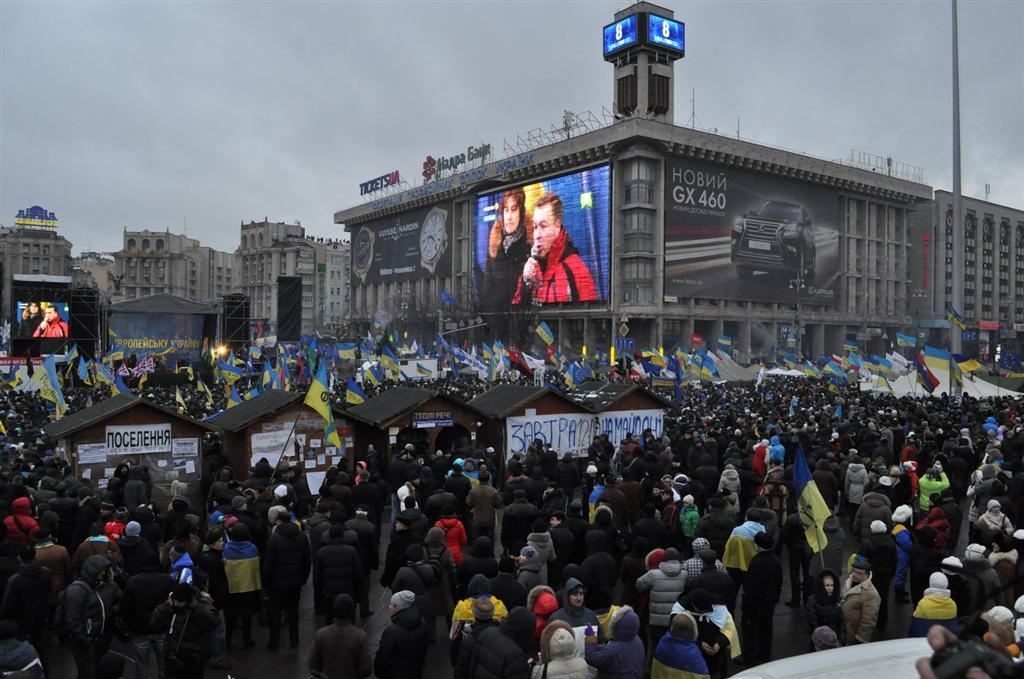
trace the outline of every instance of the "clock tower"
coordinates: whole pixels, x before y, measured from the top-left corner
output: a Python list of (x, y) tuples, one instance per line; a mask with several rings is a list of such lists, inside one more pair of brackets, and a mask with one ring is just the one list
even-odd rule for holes
[(646, 2), (639, 2), (614, 14), (615, 21), (603, 28), (603, 58), (614, 65), (614, 112), (617, 117), (639, 117), (673, 123), (674, 106), (673, 83), (674, 62), (685, 55), (685, 24), (675, 20), (671, 10)]

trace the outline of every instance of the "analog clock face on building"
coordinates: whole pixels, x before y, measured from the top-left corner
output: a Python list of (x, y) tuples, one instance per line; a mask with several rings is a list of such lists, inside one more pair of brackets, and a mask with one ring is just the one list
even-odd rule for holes
[(353, 257), (353, 270), (358, 277), (363, 281), (369, 269), (373, 259), (374, 239), (374, 234), (371, 229), (363, 227), (356, 235), (352, 245)]
[(447, 249), (447, 212), (439, 208), (434, 208), (425, 217), (421, 227), (420, 238), (421, 265), (433, 273), (438, 262)]

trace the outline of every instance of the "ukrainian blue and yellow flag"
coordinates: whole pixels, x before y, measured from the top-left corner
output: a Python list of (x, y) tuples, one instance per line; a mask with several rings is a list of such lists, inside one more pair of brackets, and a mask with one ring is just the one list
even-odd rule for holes
[(187, 410), (187, 406), (181, 394), (180, 390), (176, 385), (175, 394), (175, 401), (178, 406), (183, 410)]
[(954, 308), (951, 305), (947, 310), (947, 320), (949, 320), (951, 324), (962, 330), (966, 328), (966, 324), (961, 314)]
[(325, 444), (341, 449), (341, 441), (333, 417), (329, 396), (326, 368), (326, 364), (321, 362), (304, 400), (304, 404), (316, 411), (324, 421), (324, 434)]
[(92, 385), (93, 381), (89, 371), (89, 366), (90, 362), (85, 358), (80, 356), (78, 360), (78, 376), (81, 381), (88, 385)]
[(223, 380), (229, 384), (232, 384), (243, 376), (242, 371), (232, 363), (229, 363), (218, 359), (216, 372)]
[(353, 405), (358, 405), (364, 403), (366, 399), (366, 395), (359, 384), (355, 380), (354, 378), (349, 378), (346, 384), (346, 403)]
[(103, 383), (114, 387), (114, 377), (105, 364), (98, 361), (93, 363), (94, 373), (94, 384)]
[(347, 342), (337, 344), (337, 356), (341, 359), (357, 359), (357, 347), (356, 343), (351, 343)]
[(52, 354), (43, 359), (42, 366), (37, 367), (34, 376), (36, 383), (40, 386), (39, 396), (54, 403), (56, 410), (56, 418), (60, 420), (68, 410), (57, 374), (55, 360)]
[(116, 373), (114, 377), (114, 386), (119, 393), (123, 395), (132, 395), (133, 393), (122, 380), (120, 373)]
[(553, 332), (550, 327), (545, 321), (541, 321), (536, 328), (536, 333), (547, 345), (551, 345), (554, 341), (555, 337)]
[(416, 368), (418, 376), (430, 377), (432, 374), (431, 370), (426, 366), (419, 362), (416, 362)]
[(228, 395), (227, 404), (227, 409), (230, 409), (236, 406), (241, 404), (243, 400), (234, 386), (230, 386)]
[(826, 547), (828, 542), (824, 532), (824, 523), (831, 513), (814, 481), (806, 460), (802, 444), (798, 444), (794, 465), (793, 476), (796, 499), (797, 509), (805, 529), (805, 534), (808, 544), (814, 553), (818, 553)]
[(856, 342), (848, 340), (845, 340), (843, 346), (844, 351), (849, 352), (854, 352), (858, 350), (858, 346)]
[(899, 333), (896, 334), (897, 346), (900, 347), (915, 347), (917, 342), (916, 338), (912, 336)]

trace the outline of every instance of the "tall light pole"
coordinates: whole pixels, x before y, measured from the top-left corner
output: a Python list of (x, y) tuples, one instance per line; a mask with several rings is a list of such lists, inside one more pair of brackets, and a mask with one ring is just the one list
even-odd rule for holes
[[(957, 0), (952, 0), (952, 78), (953, 108), (953, 154), (952, 257), (952, 273), (950, 305), (959, 313), (966, 316), (963, 304), (963, 240), (960, 154), (961, 150), (960, 131), (960, 107), (959, 82)], [(950, 321), (950, 353), (962, 353), (962, 334), (959, 327)], [(956, 394), (959, 390), (957, 384), (950, 384), (950, 394)], [(951, 355), (950, 374), (951, 383), (953, 367)]]

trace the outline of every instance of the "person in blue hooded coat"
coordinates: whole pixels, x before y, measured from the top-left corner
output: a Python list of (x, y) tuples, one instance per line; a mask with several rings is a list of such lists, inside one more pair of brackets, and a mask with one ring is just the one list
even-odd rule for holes
[(770, 440), (769, 457), (769, 461), (770, 465), (775, 464), (782, 466), (784, 465), (785, 453), (785, 448), (777, 435), (773, 435)]
[(645, 648), (638, 635), (640, 627), (640, 619), (629, 606), (623, 606), (613, 611), (610, 621), (612, 640), (604, 645), (596, 645), (596, 630), (594, 635), (588, 635), (584, 658), (590, 666), (597, 669), (597, 679), (632, 679), (642, 676), (645, 659)]

